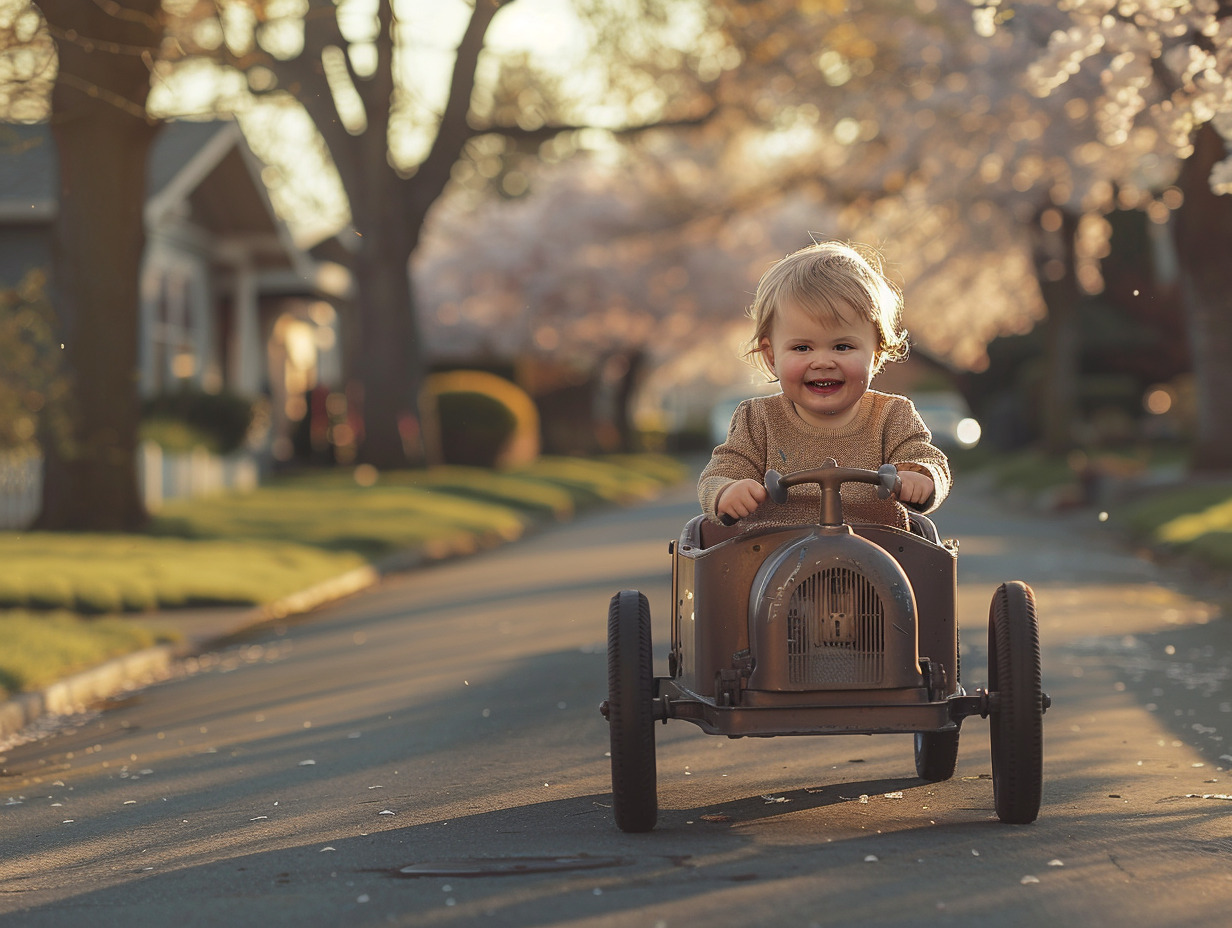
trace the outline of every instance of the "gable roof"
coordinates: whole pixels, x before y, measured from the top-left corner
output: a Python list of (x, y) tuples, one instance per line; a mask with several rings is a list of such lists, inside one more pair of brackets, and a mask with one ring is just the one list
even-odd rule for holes
[[(145, 212), (147, 230), (153, 230), (176, 215), (188, 215), (194, 223), (221, 237), (238, 237), (248, 245), (258, 266), (291, 268), (304, 272), (304, 253), (295, 245), (285, 224), (278, 218), (261, 177), (262, 166), (249, 149), (237, 123), (231, 120), (171, 121), (160, 129), (149, 152)], [(0, 225), (50, 224), (56, 210), (58, 161), (53, 137), (48, 124), (0, 124)]]
[(147, 199), (157, 198), (178, 177), (184, 176), (193, 160), (201, 161), (210, 146), (233, 142), (232, 136), (238, 132), (238, 125), (232, 121), (211, 120), (207, 121), (174, 121), (167, 124), (158, 132), (152, 145), (147, 170)]
[(57, 159), (49, 129), (45, 124), (0, 124), (0, 222), (48, 222), (54, 213), (56, 199), (55, 186)]

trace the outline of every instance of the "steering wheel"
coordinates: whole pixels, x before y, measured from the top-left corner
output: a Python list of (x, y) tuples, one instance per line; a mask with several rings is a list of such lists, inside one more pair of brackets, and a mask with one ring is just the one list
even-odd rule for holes
[[(827, 459), (821, 466), (785, 475), (772, 468), (765, 473), (764, 484), (771, 500), (779, 504), (786, 504), (788, 497), (788, 489), (793, 486), (815, 483), (821, 488), (821, 506), (820, 525), (843, 525), (840, 488), (844, 483), (853, 482), (864, 483), (876, 486), (878, 499), (888, 499), (901, 491), (901, 479), (894, 464), (884, 464), (876, 471), (862, 468), (840, 467), (834, 459)], [(726, 525), (733, 525), (739, 520), (723, 514), (719, 520)]]

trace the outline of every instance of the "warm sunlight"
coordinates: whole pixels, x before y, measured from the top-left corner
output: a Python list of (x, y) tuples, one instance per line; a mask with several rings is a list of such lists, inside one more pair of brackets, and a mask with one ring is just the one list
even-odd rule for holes
[[(263, 160), (278, 167), (270, 173), (271, 196), (300, 241), (312, 242), (347, 222), (345, 199), (307, 115), (300, 108), (255, 100), (246, 94), (241, 77), (203, 63), (157, 76), (150, 97), (150, 111), (165, 117), (201, 117), (221, 110), (235, 112), (252, 147)], [(433, 132), (431, 126), (444, 105), (455, 51), (470, 16), (470, 4), (461, 0), (404, 2), (399, 4), (399, 66), (403, 91), (395, 101), (396, 116), (390, 141), (391, 154), (398, 164), (413, 165), (426, 154)], [(479, 81), (495, 81), (497, 56), (524, 53), (545, 70), (569, 73), (578, 70), (585, 56), (586, 34), (569, 0), (540, 0), (513, 4), (500, 12), (490, 26)], [(348, 40), (351, 65), (360, 76), (371, 70), (374, 3), (370, 0), (346, 0), (340, 12), (340, 24)], [(359, 99), (346, 77), (344, 51), (330, 47), (324, 59), (339, 98), (340, 112), (350, 132), (361, 132), (366, 122)]]

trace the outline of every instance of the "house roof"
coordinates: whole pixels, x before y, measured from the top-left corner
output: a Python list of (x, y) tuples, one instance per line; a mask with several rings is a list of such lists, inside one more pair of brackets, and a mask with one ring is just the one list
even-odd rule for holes
[[(290, 268), (305, 273), (304, 253), (293, 244), (288, 230), (276, 214), (260, 176), (261, 166), (246, 144), (238, 125), (230, 120), (168, 122), (157, 134), (148, 159), (145, 216), (148, 231), (156, 231), (165, 223), (184, 216), (219, 239), (238, 241), (260, 268)], [(33, 124), (0, 124), (0, 226), (48, 224), (54, 216), (57, 196), (57, 159), (54, 141), (47, 123)]]
[(43, 222), (49, 220), (54, 211), (56, 156), (48, 127), (44, 124), (0, 124), (0, 222), (26, 221)]
[(209, 142), (228, 137), (237, 129), (235, 122), (212, 120), (208, 121), (177, 121), (166, 124), (159, 132), (152, 147), (147, 172), (147, 197), (153, 198), (164, 192), (174, 180), (185, 172), (187, 166), (209, 148)]

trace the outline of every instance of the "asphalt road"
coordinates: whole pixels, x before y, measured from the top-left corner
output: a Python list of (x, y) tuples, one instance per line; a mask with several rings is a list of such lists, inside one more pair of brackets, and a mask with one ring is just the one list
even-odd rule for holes
[(650, 835), (623, 835), (611, 821), (606, 725), (596, 709), (605, 692), (605, 622), (608, 598), (621, 587), (640, 587), (650, 596), (660, 673), (664, 666), (669, 566), (666, 544), (696, 507), (687, 489), (647, 507), (599, 513), (484, 555), (392, 578), (378, 588), (207, 656), (184, 674), (0, 758), (0, 925), (7, 926), (517, 926), (1057, 926), (1226, 924), (1232, 903), (1232, 761), (1229, 627), (1213, 607), (1184, 593), (1161, 572), (1119, 550), (1091, 511), (1050, 519), (1003, 512), (998, 503), (968, 484), (936, 516), (943, 535), (959, 537), (964, 680), (970, 689), (985, 680), (984, 630), (991, 593), (1000, 580), (1025, 578), (1038, 593), (1046, 686), (1055, 702), (1045, 721), (1044, 808), (1032, 826), (1004, 826), (993, 816), (987, 722), (965, 722), (956, 778), (937, 785), (915, 779), (910, 736), (748, 739), (709, 737), (684, 721), (658, 727), (660, 826)]

